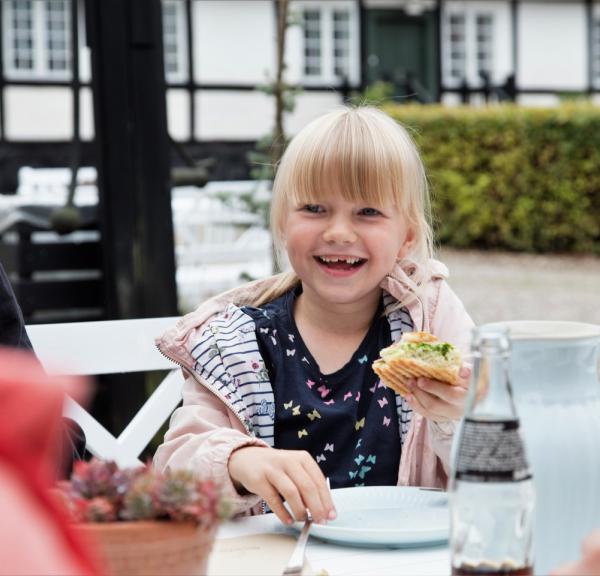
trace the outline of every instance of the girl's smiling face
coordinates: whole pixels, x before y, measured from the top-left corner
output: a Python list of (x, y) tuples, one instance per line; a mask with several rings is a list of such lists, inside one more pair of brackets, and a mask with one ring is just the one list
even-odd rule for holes
[(283, 229), (285, 245), (290, 263), (302, 281), (304, 293), (310, 297), (316, 297), (324, 305), (339, 305), (356, 304), (373, 305), (379, 298), (381, 281), (392, 269), (397, 259), (405, 257), (413, 241), (413, 234), (395, 205), (368, 205), (359, 201), (345, 199), (339, 194), (333, 194), (320, 201), (289, 206)]

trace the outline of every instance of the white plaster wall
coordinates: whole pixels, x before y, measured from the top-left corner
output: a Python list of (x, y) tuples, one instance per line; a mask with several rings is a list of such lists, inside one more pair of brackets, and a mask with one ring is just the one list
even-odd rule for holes
[(167, 112), (167, 124), (169, 133), (172, 138), (179, 141), (190, 139), (190, 124), (189, 120), (190, 100), (189, 93), (185, 90), (169, 89), (166, 96)]
[(194, 77), (199, 82), (250, 84), (264, 83), (267, 76), (273, 74), (275, 59), (275, 40), (274, 5), (271, 0), (204, 0), (200, 2), (194, 2)]
[(80, 132), (82, 140), (93, 140), (94, 136), (93, 98), (91, 89), (87, 88), (82, 88), (80, 92)]
[(194, 136), (200, 140), (255, 140), (265, 135), (273, 129), (274, 105), (271, 97), (261, 92), (223, 91), (199, 91), (195, 94), (196, 112)]
[(586, 43), (587, 29), (584, 3), (575, 2), (526, 3), (519, 6), (519, 29), (518, 33), (519, 55), (517, 83), (518, 87), (530, 89), (555, 87), (565, 89), (584, 90), (587, 86), (587, 52)]
[(72, 136), (72, 94), (69, 88), (52, 87), (31, 89), (26, 87), (11, 86), (5, 88), (4, 94), (5, 102), (5, 137), (10, 140), (69, 140)]
[(560, 101), (559, 97), (553, 94), (523, 94), (517, 97), (517, 103), (520, 105), (530, 107), (536, 107), (547, 108), (559, 106)]
[[(272, 130), (274, 120), (274, 103), (272, 97), (259, 92), (199, 91), (196, 95), (196, 122), (195, 137), (204, 140), (234, 140), (238, 141), (259, 139)], [(341, 98), (334, 92), (304, 92), (297, 97), (294, 112), (285, 116), (285, 130), (290, 135), (294, 135), (311, 120), (341, 105)]]
[(342, 105), (341, 96), (331, 92), (305, 92), (297, 97), (294, 111), (286, 117), (285, 124), (285, 129), (288, 135), (294, 135), (312, 120)]

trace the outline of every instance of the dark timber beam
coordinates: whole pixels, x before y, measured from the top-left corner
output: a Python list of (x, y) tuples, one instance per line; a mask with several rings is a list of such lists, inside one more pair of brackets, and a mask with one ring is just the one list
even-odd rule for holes
[(173, 315), (177, 313), (174, 254), (170, 191), (170, 169), (166, 114), (161, 5), (160, 0), (87, 0), (86, 9), (88, 36), (92, 51), (92, 78), (100, 205), (100, 216), (104, 266), (106, 282), (105, 289), (107, 318), (116, 319)]

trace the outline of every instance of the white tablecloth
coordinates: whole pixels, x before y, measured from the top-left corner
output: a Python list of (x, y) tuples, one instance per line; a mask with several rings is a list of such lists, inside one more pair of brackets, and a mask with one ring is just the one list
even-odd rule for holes
[[(451, 573), (448, 546), (438, 546), (407, 549), (374, 549), (340, 546), (325, 543), (311, 538), (306, 551), (307, 562), (310, 566), (308, 573), (317, 574), (325, 573), (331, 576), (342, 575), (389, 575), (400, 576), (409, 575), (446, 576)], [(217, 576), (228, 574), (248, 574), (280, 574), (294, 545), (296, 533), (283, 526), (274, 515), (269, 515), (243, 518), (225, 523), (219, 530), (212, 568), (208, 573)], [(221, 561), (224, 557), (229, 561), (228, 568), (223, 568)], [(234, 546), (235, 542), (242, 543), (239, 547)]]

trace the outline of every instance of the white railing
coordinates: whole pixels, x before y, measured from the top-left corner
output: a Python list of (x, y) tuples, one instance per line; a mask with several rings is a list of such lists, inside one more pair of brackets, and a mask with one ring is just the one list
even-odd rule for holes
[[(259, 278), (269, 275), (272, 269), (271, 238), (257, 214), (246, 212), (242, 206), (223, 202), (219, 195), (227, 192), (232, 198), (252, 191), (263, 196), (269, 196), (268, 184), (256, 181), (230, 181), (226, 182), (209, 182), (203, 189), (190, 186), (174, 188), (172, 192), (172, 208), (175, 242), (179, 310), (188, 311), (210, 296), (240, 284), (243, 277)], [(19, 187), (16, 196), (0, 196), (0, 228), (7, 227), (19, 206), (36, 204), (59, 205), (65, 202), (71, 175), (69, 168), (37, 168), (23, 167), (19, 172)], [(98, 200), (95, 167), (83, 167), (78, 170), (75, 200), (76, 205), (95, 205)], [(32, 240), (42, 243), (46, 237), (52, 241), (73, 241), (68, 237), (58, 237), (54, 232), (37, 232)], [(96, 231), (74, 233), (79, 240), (99, 237)]]

